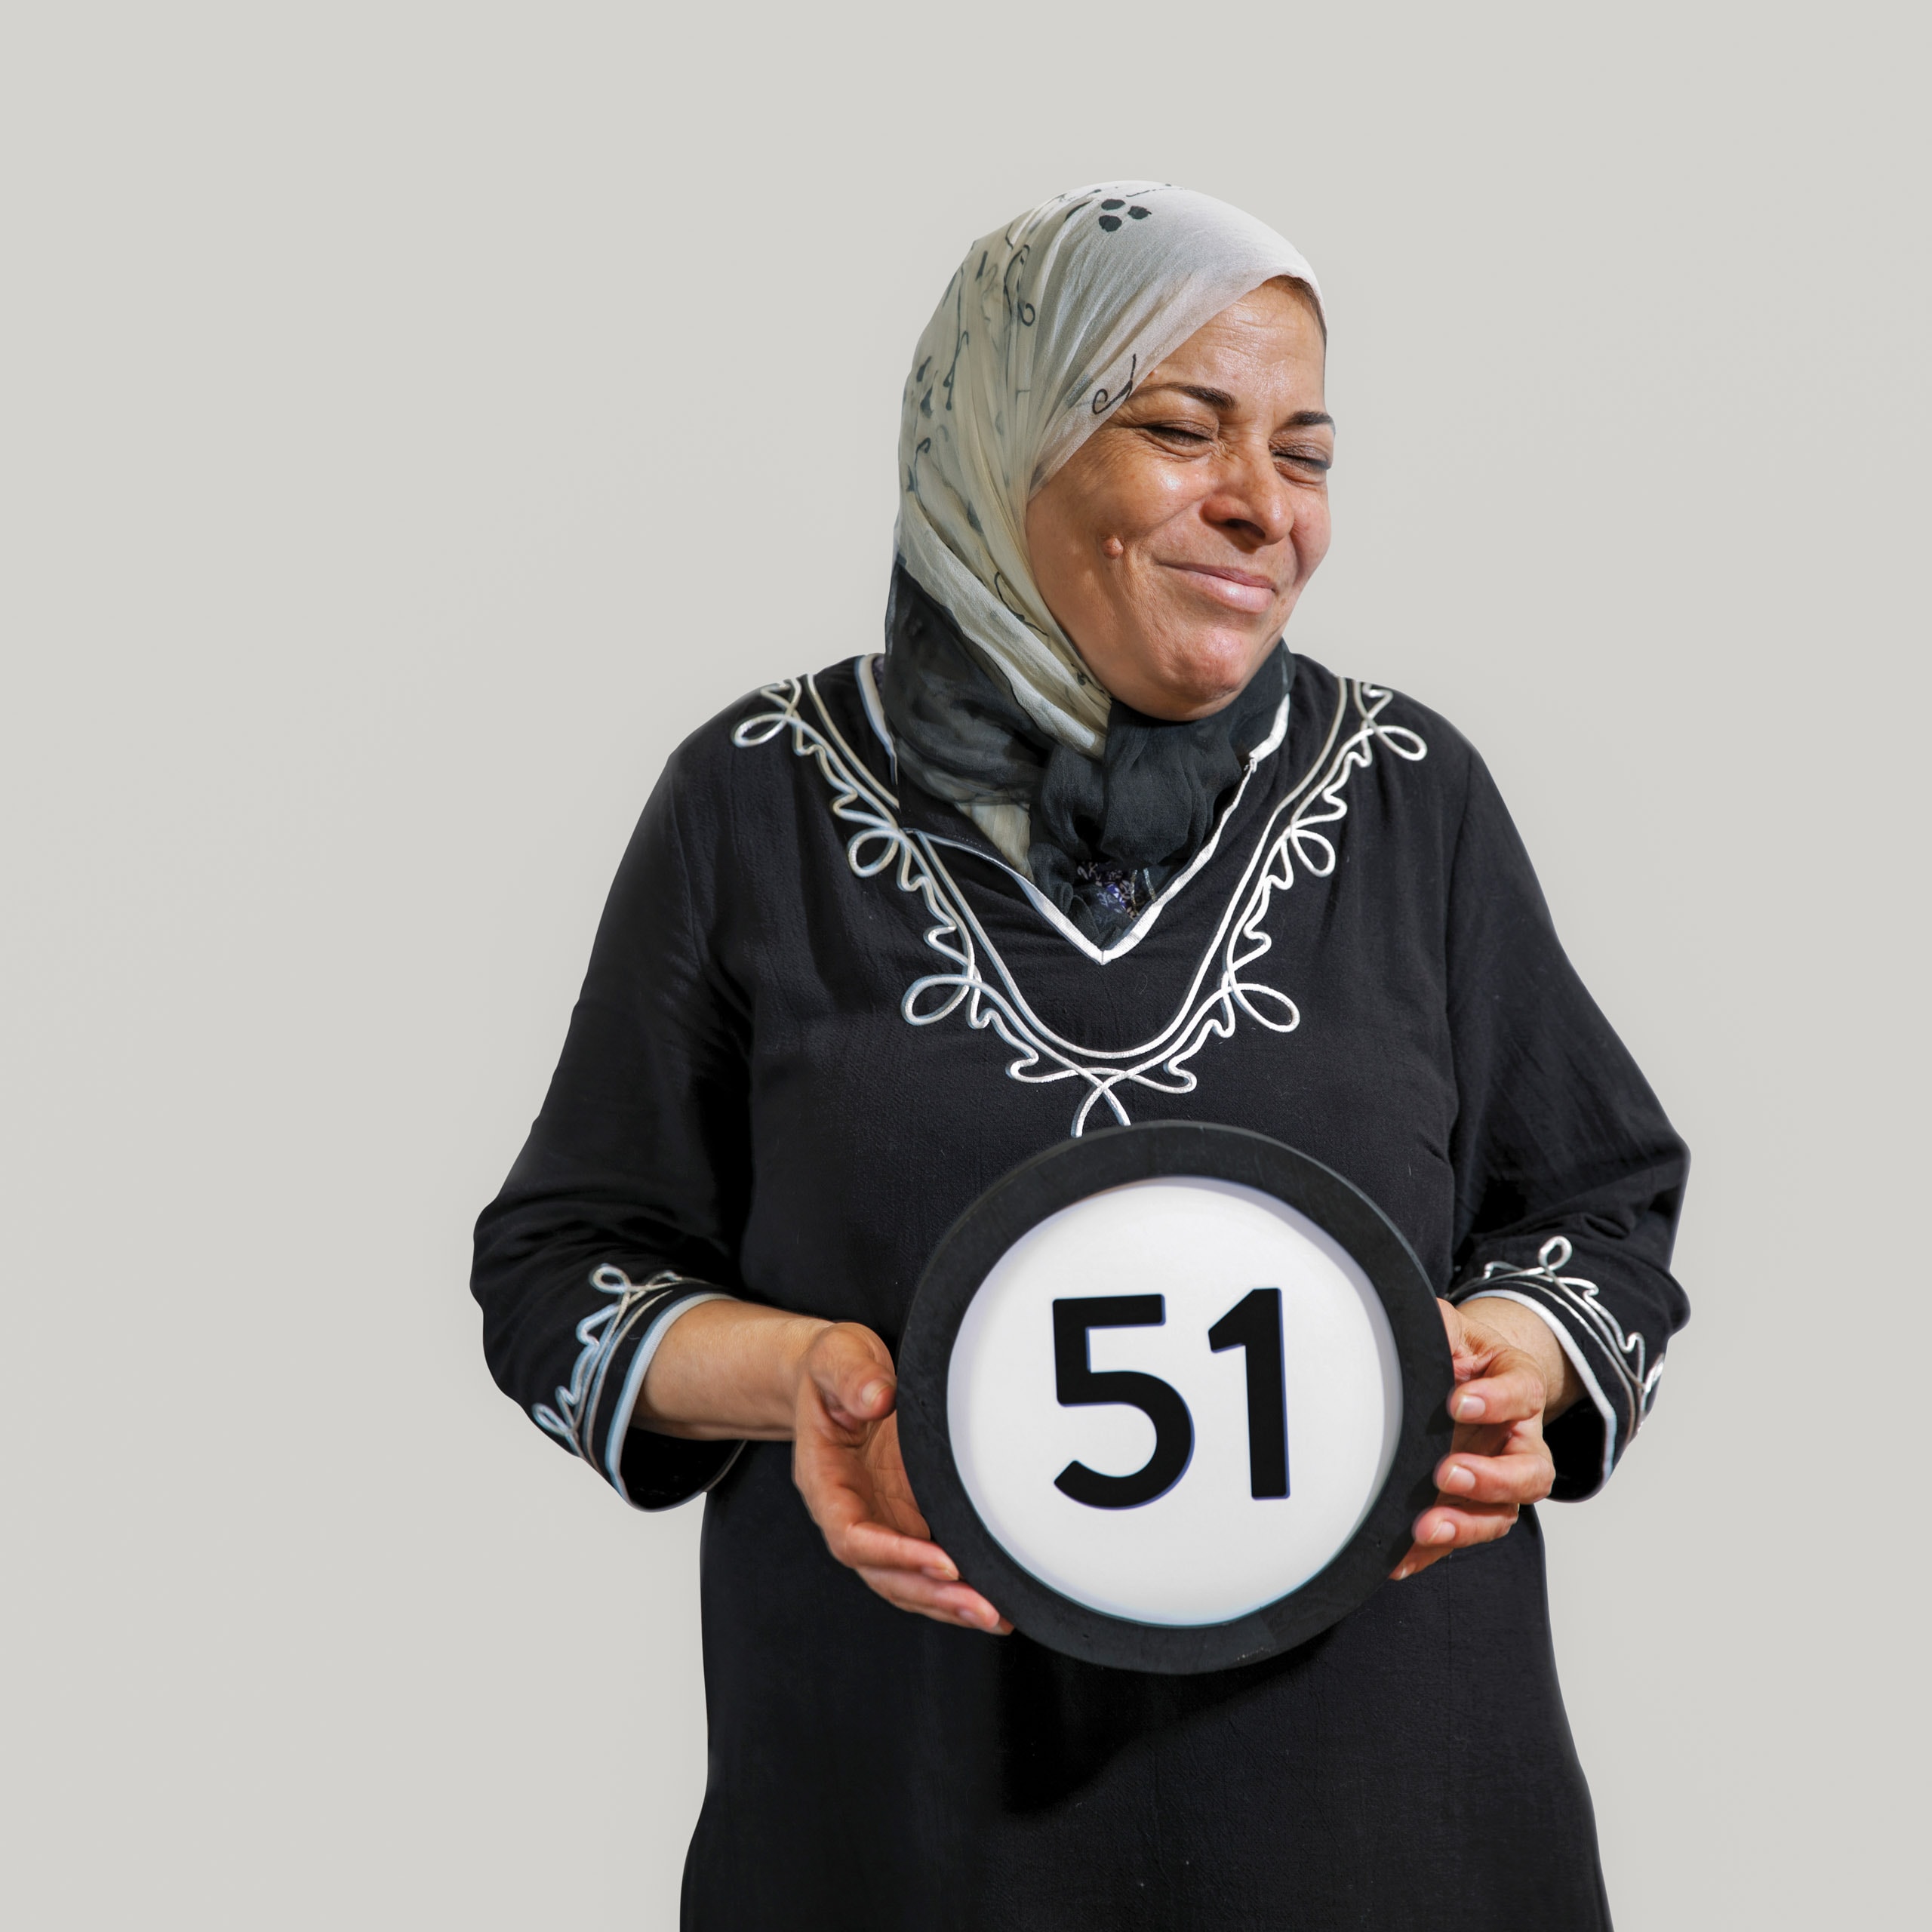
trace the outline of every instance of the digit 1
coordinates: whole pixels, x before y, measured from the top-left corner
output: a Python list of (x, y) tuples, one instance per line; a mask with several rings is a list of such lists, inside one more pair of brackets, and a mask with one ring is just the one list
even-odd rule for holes
[(1284, 1352), (1281, 1291), (1277, 1287), (1253, 1289), (1208, 1331), (1211, 1349), (1217, 1352), (1238, 1347), (1244, 1349), (1251, 1496), (1257, 1499), (1287, 1497), (1290, 1494), (1285, 1410)]

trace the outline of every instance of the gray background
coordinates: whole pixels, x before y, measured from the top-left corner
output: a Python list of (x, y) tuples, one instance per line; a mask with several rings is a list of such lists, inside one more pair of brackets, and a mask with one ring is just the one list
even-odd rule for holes
[(0, 27), (0, 620), (5, 640), (5, 1635), (0, 1915), (22, 1927), (671, 1924), (704, 1764), (694, 1568), (699, 1512), (632, 1515), (489, 1386), (465, 1285), (468, 1231), (540, 1102), (615, 860), (669, 746), (752, 684), (874, 646), (888, 558), (898, 389), (915, 334), (970, 240), (1051, 191), (1112, 174), (1175, 179), (1244, 204), (1306, 249), (1329, 292), (1337, 542), (1291, 635), (1332, 666), (1394, 681), (1454, 716), (1497, 771), (1576, 959), (1697, 1152), (1678, 1265), (1697, 1307), (1641, 1445), (1601, 1500), (1548, 1514), (1558, 1644), (1622, 1926), (1904, 1924), (1917, 1888), (1924, 1537), (1906, 1484), (1924, 1351), (1923, 941), (1925, 38), (1903, 6), (1335, 7), (668, 8), (334, 4), (13, 8)]

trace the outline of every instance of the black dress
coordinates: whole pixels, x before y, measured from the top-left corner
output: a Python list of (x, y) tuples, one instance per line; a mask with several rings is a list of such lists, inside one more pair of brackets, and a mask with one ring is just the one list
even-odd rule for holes
[(502, 1194), (481, 1218), (475, 1280), (491, 1366), (503, 1389), (640, 1505), (662, 1507), (709, 1484), (702, 1564), (710, 1778), (685, 1871), (684, 1924), (709, 1932), (825, 1927), (968, 1931), (1607, 1925), (1591, 1808), (1555, 1680), (1537, 1522), (1396, 1586), (1298, 1651), (1223, 1674), (1170, 1678), (1103, 1669), (893, 1611), (830, 1558), (791, 1483), (789, 1447), (677, 1442), (628, 1426), (642, 1356), (668, 1306), (706, 1283), (790, 1309), (866, 1323), (892, 1345), (937, 1238), (990, 1182), (1060, 1136), (1124, 1119), (1201, 1118), (1271, 1134), (1345, 1174), (1393, 1217), (1445, 1295), (1506, 1291), (1544, 1313), (1580, 1370), (1588, 1395), (1551, 1429), (1561, 1498), (1590, 1494), (1637, 1432), (1685, 1303), (1667, 1269), (1687, 1158), (1653, 1094), (1564, 957), (1523, 848), (1481, 761), (1439, 716), (1300, 659), (1279, 735), (1254, 754), (1205, 854), (1105, 958), (1043, 908), (955, 810), (896, 781), (868, 661), (766, 689), (697, 733), (672, 758), (622, 863), (546, 1106)]

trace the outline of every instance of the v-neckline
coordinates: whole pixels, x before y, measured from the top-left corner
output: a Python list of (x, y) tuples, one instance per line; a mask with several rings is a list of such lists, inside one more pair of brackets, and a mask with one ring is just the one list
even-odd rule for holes
[[(1103, 948), (1082, 934), (1053, 901), (972, 826), (963, 811), (948, 807), (959, 829), (942, 832), (929, 826), (915, 829), (929, 843), (961, 851), (996, 868), (1015, 883), (1035, 912), (1057, 934), (1091, 961), (1104, 966), (1128, 954), (1152, 931), (1161, 914), (1211, 863), (1258, 770), (1285, 745), (1294, 682), (1291, 675), (1268, 735), (1244, 757), (1241, 778), (1218, 811), (1211, 832), (1194, 857), (1131, 921), (1118, 939)], [(897, 755), (878, 687), (877, 669), (884, 657), (875, 653), (854, 660), (856, 679), (868, 723), (885, 753), (893, 784), (900, 783)], [(904, 801), (894, 796), (893, 804), (903, 814)]]
[[(1273, 897), (1292, 888), (1298, 869), (1323, 878), (1334, 873), (1339, 855), (1324, 830), (1349, 814), (1343, 788), (1352, 775), (1372, 768), (1378, 745), (1411, 764), (1428, 756), (1428, 746), (1412, 728), (1381, 720), (1395, 694), (1358, 679), (1338, 679), (1335, 709), (1317, 758), (1290, 782), (1272, 789), (1260, 830), (1171, 1019), (1152, 1037), (1124, 1048), (1091, 1048), (1057, 1032), (1033, 1007), (951, 867), (936, 832), (903, 820), (900, 799), (868, 761), (863, 730), (842, 730), (816, 678), (808, 675), (761, 688), (769, 708), (742, 717), (731, 734), (734, 746), (747, 750), (788, 734), (792, 756), (812, 761), (831, 792), (829, 811), (844, 829), (845, 863), (857, 879), (888, 878), (899, 892), (918, 896), (930, 917), (922, 937), (941, 964), (906, 986), (899, 1009), (910, 1026), (931, 1026), (961, 1011), (974, 1032), (989, 1029), (1011, 1053), (1008, 1077), (1033, 1084), (1075, 1079), (1086, 1088), (1069, 1131), (1079, 1135), (1096, 1106), (1103, 1102), (1122, 1124), (1130, 1121), (1120, 1090), (1136, 1086), (1171, 1094), (1195, 1091), (1192, 1061), (1211, 1038), (1231, 1038), (1244, 1017), (1275, 1034), (1294, 1032), (1302, 1017), (1294, 998), (1255, 971), (1275, 943), (1265, 927)], [(1076, 948), (1104, 964), (1122, 949)], [(964, 838), (950, 842), (979, 858), (986, 856)]]

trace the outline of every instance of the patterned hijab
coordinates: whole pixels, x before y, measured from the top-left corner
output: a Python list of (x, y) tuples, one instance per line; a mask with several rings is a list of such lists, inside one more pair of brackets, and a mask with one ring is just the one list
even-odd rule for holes
[(1275, 721), (1287, 684), (1287, 653), (1279, 650), (1232, 706), (1211, 718), (1168, 724), (1114, 704), (1047, 608), (1033, 578), (1023, 536), (1028, 502), (1150, 370), (1209, 320), (1267, 281), (1287, 275), (1320, 297), (1311, 268), (1289, 243), (1257, 220), (1212, 198), (1169, 186), (1127, 181), (1056, 196), (973, 245), (920, 340), (903, 395), (900, 451), (901, 496), (883, 698), (903, 764), (924, 788), (955, 804), (1084, 931), (1105, 943), (1204, 838), (1217, 798)]

